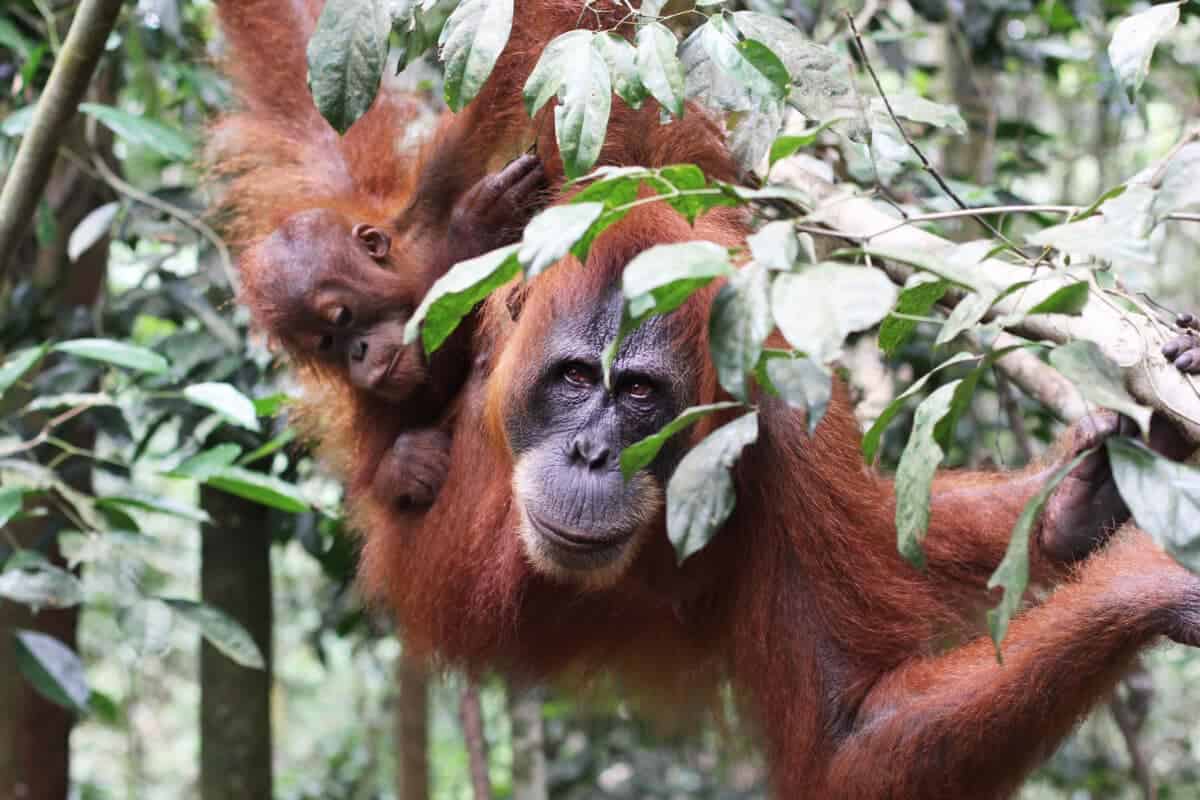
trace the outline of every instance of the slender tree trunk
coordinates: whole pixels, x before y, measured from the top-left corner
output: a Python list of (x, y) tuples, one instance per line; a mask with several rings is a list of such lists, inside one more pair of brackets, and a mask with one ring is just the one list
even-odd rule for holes
[(402, 652), (396, 663), (396, 679), (398, 686), (394, 716), (394, 735), (397, 764), (395, 780), (397, 800), (429, 800), (428, 733), (428, 672), (424, 664)]
[(201, 797), (205, 800), (269, 800), (272, 796), (272, 746), (270, 704), (272, 676), (272, 591), (271, 586), (269, 512), (265, 507), (215, 490), (202, 489), (202, 504), (214, 522), (203, 531), (201, 586), (203, 601), (225, 612), (245, 627), (265, 656), (265, 670), (243, 668), (205, 642), (201, 645)]
[(546, 766), (544, 747), (544, 727), (542, 715), (543, 692), (538, 688), (521, 690), (509, 689), (508, 707), (512, 732), (512, 800), (548, 800)]
[(468, 756), (470, 776), (475, 800), (491, 800), (491, 790), (488, 772), (488, 758), (481, 703), (477, 686), (468, 678), (461, 692), (460, 714)]

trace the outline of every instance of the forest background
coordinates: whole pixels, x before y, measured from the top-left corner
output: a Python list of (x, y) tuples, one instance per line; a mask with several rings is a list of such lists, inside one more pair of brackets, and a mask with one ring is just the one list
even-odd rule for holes
[[(10, 0), (0, 12), (0, 177), (14, 181), (0, 201), (0, 797), (101, 798), (765, 798), (763, 763), (735, 723), (662, 729), (636, 716), (612, 686), (585, 700), (546, 689), (514, 694), (497, 677), (477, 684), (408, 663), (385, 618), (366, 612), (353, 588), (355, 544), (342, 519), (340, 491), (295, 440), (285, 421), (291, 382), (231, 298), (231, 264), (199, 165), (206, 123), (232, 100), (214, 64), (222, 49), (211, 2), (200, 0)], [(1055, 318), (1088, 319), (1085, 307), (1105, 296), (1167, 330), (1176, 311), (1200, 310), (1200, 5), (1081, 0), (733, 0), (662, 10), (663, 28), (682, 45), (660, 70), (686, 70), (686, 94), (726, 111), (742, 162), (777, 187), (750, 199), (763, 219), (799, 217), (792, 261), (825, 244), (819, 224), (843, 231), (849, 261), (897, 254), (877, 223), (895, 219), (902, 237), (919, 226), (958, 246), (935, 254), (917, 247), (887, 273), (897, 286), (876, 315), (841, 329), (828, 355), (849, 369), (864, 430), (878, 423), (878, 464), (892, 471), (910, 454), (950, 465), (1017, 467), (1033, 458), (1098, 395), (1136, 416), (1171, 400), (1122, 389), (1106, 356), (1056, 340)], [(1200, 797), (1199, 657), (1177, 646), (1156, 651), (1025, 786), (1023, 798)], [(468, 101), (472, 75), (444, 75), (434, 42), (456, 2), (394, 3), (392, 33), (375, 37), (376, 77), (420, 95), (428, 112), (404, 136), (418, 135), (446, 106)], [(1031, 252), (1059, 269), (1083, 267), (1035, 308), (1005, 309), (1007, 320), (988, 314), (1014, 287), (967, 285), (957, 252), (1027, 263)], [(55, 130), (39, 127), (34, 108), (72, 43), (66, 35), (76, 14), (101, 18), (97, 68), (73, 87), (85, 102)], [(705, 27), (767, 44), (724, 62), (731, 72), (706, 79), (687, 49)], [(1200, 517), (1200, 490), (1193, 476), (1173, 473), (1130, 505)], [(49, 178), (15, 201), (17, 147), (37, 136), (55, 158)], [(648, 74), (615, 59), (610, 65), (619, 103), (661, 91)], [(873, 201), (858, 230), (820, 194), (834, 180)], [(952, 391), (951, 425), (914, 424), (915, 409)], [(338, 128), (351, 124), (355, 113), (327, 82), (316, 98)], [(1057, 343), (1000, 358), (1006, 327)], [(753, 36), (750, 14), (788, 21), (804, 47), (769, 25)], [(328, 70), (345, 43), (331, 33), (313, 46)], [(591, 166), (580, 138), (560, 140), (581, 174)], [(870, 305), (850, 289), (825, 307), (861, 312)], [(1184, 558), (1195, 558), (1195, 542), (1183, 533), (1168, 543)], [(952, 286), (983, 302), (936, 305)], [(794, 57), (800, 52), (829, 59), (816, 76)], [(329, 0), (347, 20), (369, 0)], [(819, 381), (797, 389), (812, 410), (820, 406)], [(755, 103), (738, 108), (722, 79)], [(920, 506), (920, 480), (900, 484)], [(644, 176), (690, 182), (682, 172)]]

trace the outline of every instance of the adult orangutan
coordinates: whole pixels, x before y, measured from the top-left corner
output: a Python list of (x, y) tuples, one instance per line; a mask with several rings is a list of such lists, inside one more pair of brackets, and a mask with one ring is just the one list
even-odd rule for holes
[[(545, 178), (537, 157), (524, 155), (491, 176), (485, 170), (496, 149), (484, 146), (491, 122), (462, 117), (445, 119), (425, 146), (402, 154), (396, 142), (414, 123), (417, 107), (412, 99), (385, 88), (367, 114), (341, 138), (319, 114), (305, 84), (305, 49), (322, 4), (316, 1), (224, 0), (217, 11), (228, 44), (226, 67), (242, 105), (214, 128), (210, 160), (216, 173), (229, 179), (223, 199), (231, 238), (240, 249), (241, 300), (251, 311), (257, 325), (286, 350), (305, 383), (337, 395), (337, 405), (350, 413), (331, 421), (322, 414), (310, 422), (322, 431), (328, 453), (354, 455), (343, 466), (357, 491), (369, 488), (402, 505), (428, 505), (444, 480), (449, 444), (448, 403), (459, 389), (470, 365), (468, 325), (431, 359), (401, 341), (404, 326), (423, 293), (453, 264), (514, 240), (536, 207)], [(359, 420), (369, 420), (370, 432), (357, 429)]]
[[(701, 239), (739, 245), (747, 231), (741, 213), (721, 208), (690, 226), (667, 207), (641, 205), (595, 240), (585, 266), (567, 259), (529, 284), (515, 313), (504, 295), (488, 300), (474, 338), (476, 365), (459, 396), (449, 474), (441, 493), (423, 517), (400, 513), (376, 493), (350, 491), (357, 523), (365, 535), (363, 585), (394, 610), (409, 648), (470, 669), (496, 668), (527, 679), (583, 678), (612, 671), (631, 689), (670, 709), (699, 702), (728, 678), (765, 743), (777, 797), (990, 798), (1006, 796), (1092, 706), (1106, 697), (1135, 654), (1163, 636), (1189, 644), (1200, 642), (1200, 582), (1130, 526), (1111, 533), (1128, 515), (1112, 489), (1102, 450), (1081, 463), (1051, 498), (1034, 535), (1030, 563), (1037, 581), (1057, 590), (1015, 618), (1005, 641), (1003, 665), (974, 624), (974, 611), (990, 602), (984, 585), (1003, 554), (1015, 519), (1055, 466), (1119, 430), (1117, 418), (1106, 415), (1070, 431), (1050, 461), (1012, 474), (946, 473), (934, 480), (925, 572), (914, 571), (895, 551), (894, 487), (862, 465), (855, 424), (842, 388), (811, 436), (801, 415), (776, 398), (758, 396), (759, 435), (734, 468), (739, 504), (711, 544), (678, 567), (664, 531), (661, 487), (683, 453), (724, 418), (710, 419), (675, 438), (649, 466), (625, 483), (617, 465), (617, 453), (688, 406), (722, 397), (708, 356), (707, 317), (715, 289), (700, 292), (670, 316), (652, 319), (626, 339), (614, 365), (611, 391), (598, 380), (600, 352), (618, 328), (620, 271), (634, 255), (655, 244)], [(651, 103), (638, 113), (617, 104), (601, 164), (699, 163), (712, 177), (731, 180), (737, 173), (715, 126), (696, 108), (668, 126), (658, 126), (658, 108)], [(608, 28), (615, 18), (609, 4), (532, 0), (517, 3), (514, 32), (492, 80), (492, 114), (519, 107), (518, 91), (537, 53), (553, 36), (582, 22)], [(351, 404), (347, 426), (369, 440), (388, 441), (379, 419)], [(543, 117), (539, 140), (551, 186), (561, 187), (561, 167)], [(1177, 455), (1178, 443), (1162, 430), (1154, 432), (1160, 448)], [(341, 440), (344, 461), (363, 458)], [(335, 392), (323, 400), (327, 408), (346, 398)]]

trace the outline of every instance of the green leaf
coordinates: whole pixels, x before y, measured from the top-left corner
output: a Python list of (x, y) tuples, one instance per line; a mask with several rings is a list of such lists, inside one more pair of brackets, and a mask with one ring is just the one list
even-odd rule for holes
[(291, 400), (291, 399), (286, 393), (278, 392), (266, 396), (254, 399), (253, 402), (256, 416), (270, 418), (277, 416)]
[(22, 510), (24, 497), (30, 491), (27, 487), (15, 486), (0, 487), (0, 528), (2, 528)]
[(388, 54), (391, 19), (386, 3), (375, 0), (327, 0), (307, 47), (309, 85), (315, 104), (322, 115), (338, 133), (344, 133), (370, 108), (377, 94)]
[(676, 118), (684, 114), (685, 85), (683, 67), (677, 55), (678, 40), (670, 30), (657, 21), (641, 26), (637, 34), (637, 68), (643, 84), (648, 92)]
[(763, 344), (774, 327), (770, 306), (768, 272), (761, 264), (751, 264), (734, 272), (715, 298), (709, 320), (709, 339), (710, 349), (720, 384), (735, 397), (744, 400), (747, 396), (746, 374), (754, 369), (762, 352)]
[(415, 340), (419, 331), (426, 353), (432, 353), (450, 336), (463, 318), (494, 289), (508, 282), (520, 272), (520, 264), (517, 257), (518, 244), (512, 244), (467, 261), (458, 263), (431, 287), (405, 327), (404, 340), (406, 344)]
[(453, 111), (459, 111), (476, 96), (490, 75), (498, 58), (506, 45), (511, 31), (513, 12), (513, 0), (463, 0), (446, 21), (439, 39), (440, 56), (445, 64), (445, 78), (444, 93), (447, 104)]
[(1147, 76), (1155, 47), (1180, 21), (1180, 3), (1163, 3), (1123, 19), (1117, 24), (1108, 47), (1108, 56), (1119, 81), (1130, 95), (1136, 94)]
[(296, 439), (296, 431), (291, 428), (286, 428), (281, 433), (259, 447), (242, 457), (237, 462), (239, 466), (246, 466), (275, 453)]
[(756, 97), (782, 100), (786, 95), (790, 79), (784, 66), (771, 50), (757, 41), (738, 42), (736, 30), (721, 16), (715, 15), (699, 30), (700, 41), (717, 67), (737, 79)]
[(691, 407), (686, 409), (670, 422), (657, 432), (630, 445), (623, 450), (620, 457), (620, 463), (623, 475), (626, 480), (652, 463), (667, 441), (677, 433), (708, 414), (742, 406), (739, 402), (719, 402), (711, 404)]
[[(906, 283), (898, 298), (894, 312), (914, 316), (926, 316), (949, 289), (949, 283), (926, 273), (914, 273)], [(897, 353), (898, 349), (911, 337), (918, 324), (915, 320), (902, 318), (889, 314), (881, 324), (878, 338), (879, 346), (889, 358)]]
[(68, 608), (80, 604), (83, 599), (82, 588), (77, 578), (70, 572), (47, 562), (8, 569), (0, 574), (0, 596), (31, 607), (35, 612), (43, 608)]
[(966, 361), (979, 360), (979, 356), (964, 352), (960, 352), (935, 367), (913, 383), (887, 406), (863, 437), (862, 448), (866, 463), (873, 463), (875, 459), (883, 432), (899, 412), (907, 400), (918, 393), (935, 373), (943, 369)]
[(192, 403), (213, 410), (230, 423), (255, 432), (261, 430), (253, 402), (231, 384), (218, 382), (206, 382), (189, 385), (183, 389), (183, 396)]
[(1089, 295), (1089, 287), (1087, 281), (1076, 281), (1058, 289), (1026, 312), (1024, 316), (1047, 313), (1052, 313), (1076, 316), (1082, 312), (1088, 301)]
[(164, 357), (149, 349), (109, 339), (91, 338), (84, 338), (62, 342), (54, 345), (53, 350), (82, 358), (151, 374), (161, 374), (167, 371), (169, 364)]
[(749, 412), (715, 430), (685, 455), (669, 481), (667, 491), (667, 522), (668, 534), (680, 562), (707, 544), (732, 513), (736, 502), (735, 489), (731, 470), (745, 447), (758, 439), (758, 412)]
[(68, 647), (53, 637), (30, 630), (15, 630), (14, 640), (18, 668), (39, 693), (51, 701), (71, 711), (81, 714), (88, 713), (89, 690), (83, 665), (78, 656)]
[(1194, 571), (1200, 571), (1200, 499), (1200, 469), (1172, 461), (1154, 452), (1139, 442), (1115, 436), (1106, 441), (1113, 476), (1121, 496), (1128, 505), (1137, 524), (1184, 564)]
[(832, 396), (832, 374), (818, 363), (807, 357), (768, 358), (763, 365), (770, 389), (780, 396), (792, 407), (805, 411), (808, 431), (811, 435), (816, 429), (826, 412)]
[(1050, 496), (1063, 479), (1094, 450), (1087, 450), (1056, 471), (1039, 491), (1024, 507), (1014, 527), (1005, 555), (988, 581), (987, 589), (1003, 588), (1003, 598), (997, 606), (986, 613), (991, 637), (996, 647), (997, 661), (1001, 660), (1001, 645), (1012, 617), (1019, 608), (1029, 583), (1029, 543), (1032, 530)]
[(564, 77), (559, 102), (554, 111), (556, 137), (567, 178), (575, 178), (586, 174), (598, 160), (606, 135), (611, 108), (612, 90), (607, 64), (601, 51), (593, 41), (566, 54), (564, 61)]
[(122, 495), (113, 495), (97, 498), (96, 503), (98, 508), (114, 507), (118, 509), (130, 508), (173, 516), (201, 523), (209, 521), (209, 516), (203, 509), (177, 502), (161, 496), (146, 494), (139, 492), (130, 492)]
[(911, 436), (902, 454), (895, 478), (896, 496), (896, 518), (898, 550), (903, 557), (919, 569), (924, 569), (925, 557), (922, 545), (928, 526), (931, 490), (934, 473), (946, 454), (935, 436), (935, 428), (950, 410), (953, 397), (961, 381), (956, 380), (938, 388), (917, 407)]
[(13, 385), (31, 372), (41, 361), (49, 350), (51, 346), (47, 343), (38, 346), (18, 351), (10, 355), (0, 366), (0, 396), (4, 395)]
[(665, 314), (678, 308), (695, 291), (718, 277), (730, 275), (734, 272), (726, 248), (704, 240), (654, 246), (637, 255), (625, 268), (622, 277), (622, 290), (631, 318), (639, 321), (652, 314)]
[(129, 144), (153, 150), (166, 157), (178, 160), (186, 160), (191, 158), (193, 153), (193, 142), (182, 133), (158, 121), (132, 114), (110, 106), (84, 102), (79, 105), (79, 110), (91, 116)]
[(619, 97), (632, 108), (638, 109), (649, 94), (639, 75), (636, 62), (637, 52), (634, 46), (627, 40), (613, 33), (599, 33), (593, 41), (603, 56), (608, 66), (613, 87)]
[(198, 628), (203, 637), (219, 651), (241, 666), (260, 670), (265, 668), (265, 661), (260, 650), (250, 635), (242, 625), (222, 611), (207, 604), (175, 598), (158, 598), (171, 608), (182, 619)]
[[(694, 164), (675, 164), (655, 170), (657, 174), (647, 179), (647, 183), (673, 208), (687, 219), (690, 224), (694, 224), (697, 217), (704, 212), (716, 206), (736, 205), (736, 201), (716, 186), (710, 186), (703, 172)], [(679, 194), (675, 192), (690, 192), (686, 194)]]
[(772, 309), (777, 326), (791, 344), (824, 365), (838, 357), (845, 339), (849, 334), (869, 328), (879, 322), (891, 308), (897, 297), (897, 290), (884, 273), (875, 269), (823, 262), (797, 273), (784, 273), (775, 278), (772, 288)]
[(518, 260), (524, 268), (527, 279), (531, 279), (567, 255), (584, 236), (604, 211), (604, 204), (597, 202), (552, 206), (534, 217), (527, 225), (517, 255)]
[(192, 479), (198, 481), (203, 481), (219, 472), (226, 467), (232, 466), (242, 452), (241, 446), (233, 443), (223, 443), (192, 456), (184, 460), (167, 474), (172, 477)]
[(769, 165), (773, 166), (776, 162), (795, 154), (800, 149), (814, 144), (821, 133), (835, 123), (847, 120), (846, 116), (833, 116), (813, 128), (806, 130), (799, 134), (785, 135), (777, 137), (772, 144), (769, 153)]
[(566, 76), (567, 60), (570, 54), (588, 45), (594, 35), (590, 30), (572, 30), (555, 37), (543, 50), (534, 68), (527, 79), (523, 89), (523, 98), (527, 112), (532, 117), (547, 102), (558, 93)]
[(1128, 416), (1136, 421), (1143, 432), (1148, 432), (1152, 410), (1133, 399), (1126, 390), (1119, 368), (1105, 356), (1096, 344), (1090, 341), (1078, 340), (1055, 348), (1049, 355), (1049, 362), (1072, 382), (1086, 400), (1100, 407), (1113, 409)]
[(754, 234), (746, 238), (756, 264), (761, 264), (768, 269), (779, 271), (790, 271), (794, 268), (799, 257), (799, 244), (793, 222), (789, 221), (777, 221), (766, 224)]
[(294, 485), (269, 475), (235, 466), (221, 468), (203, 480), (206, 485), (269, 507), (292, 513), (308, 511), (309, 506), (298, 488)]

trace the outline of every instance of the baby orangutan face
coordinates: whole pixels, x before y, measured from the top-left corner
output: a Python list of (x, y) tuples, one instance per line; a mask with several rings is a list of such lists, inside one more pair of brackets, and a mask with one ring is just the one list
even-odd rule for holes
[(254, 274), (267, 276), (266, 283), (248, 289), (248, 303), (259, 312), (270, 335), (282, 343), (294, 359), (344, 372), (353, 386), (388, 401), (402, 402), (429, 379), (427, 364), (419, 344), (403, 345), (403, 329), (426, 286), (421, 271), (399, 263), (391, 252), (392, 238), (383, 228), (363, 223), (353, 223), (328, 208), (294, 214), (258, 247), (253, 256), (262, 262)]

